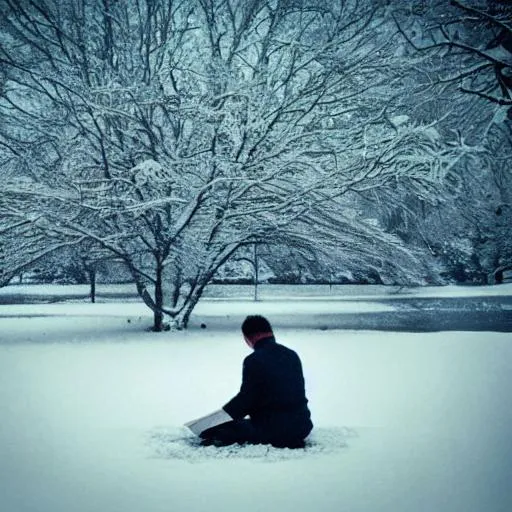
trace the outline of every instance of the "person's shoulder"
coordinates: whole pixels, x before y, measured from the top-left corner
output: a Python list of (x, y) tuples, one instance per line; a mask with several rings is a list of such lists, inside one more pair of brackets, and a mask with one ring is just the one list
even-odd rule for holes
[(244, 366), (250, 365), (255, 363), (257, 359), (257, 353), (254, 351), (245, 357), (243, 362)]
[(252, 352), (246, 356), (243, 361), (245, 362), (243, 363), (249, 362), (253, 359), (254, 359), (255, 352)]
[(294, 350), (284, 345), (277, 343), (278, 350), (283, 354), (290, 359), (296, 359), (300, 360), (298, 353)]
[(280, 343), (275, 342), (277, 343), (275, 344), (278, 349), (284, 352), (296, 354), (296, 352), (292, 349), (291, 348)]

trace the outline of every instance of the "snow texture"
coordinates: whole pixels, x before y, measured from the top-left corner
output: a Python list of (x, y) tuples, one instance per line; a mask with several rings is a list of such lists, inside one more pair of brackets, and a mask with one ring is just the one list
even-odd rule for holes
[[(266, 446), (200, 447), (183, 424), (223, 405), (240, 386), (242, 360), (249, 351), (241, 339), (238, 322), (224, 316), (219, 328), (154, 334), (144, 330), (150, 319), (135, 320), (126, 304), (117, 303), (115, 316), (93, 316), (88, 304), (80, 304), (81, 314), (77, 316), (76, 304), (54, 305), (58, 314), (46, 317), (14, 317), (14, 306), (0, 304), (0, 510), (7, 512), (237, 512), (307, 512), (311, 511), (334, 512), (509, 512), (512, 508), (512, 445), (510, 435), (512, 428), (512, 348), (510, 333), (490, 332), (410, 333), (277, 328), (277, 340), (296, 350), (302, 357), (308, 398), (315, 427), (304, 450), (279, 449)], [(294, 303), (274, 300), (274, 306), (288, 313), (293, 326)], [(496, 286), (496, 293), (505, 293), (508, 286)], [(304, 301), (303, 307), (315, 307), (315, 301)]]
[(263, 462), (274, 462), (301, 459), (308, 457), (334, 453), (347, 446), (347, 439), (357, 437), (357, 432), (353, 429), (346, 427), (316, 428), (308, 438), (304, 449), (275, 448), (269, 445), (235, 445), (217, 448), (213, 446), (201, 447), (199, 438), (183, 428), (169, 427), (160, 427), (152, 430), (148, 435), (148, 445), (155, 458), (186, 460), (190, 462), (201, 462), (212, 459), (230, 459), (234, 458), (253, 459)]

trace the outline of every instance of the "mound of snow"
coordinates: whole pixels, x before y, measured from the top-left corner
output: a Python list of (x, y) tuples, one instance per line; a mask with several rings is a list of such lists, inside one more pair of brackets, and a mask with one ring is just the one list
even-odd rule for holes
[(147, 434), (147, 444), (153, 458), (184, 460), (191, 462), (202, 462), (217, 459), (254, 459), (263, 462), (273, 462), (300, 459), (314, 455), (327, 454), (335, 452), (347, 447), (347, 438), (357, 437), (356, 431), (347, 427), (315, 428), (306, 441), (306, 448), (300, 449), (276, 448), (270, 445), (234, 445), (222, 447), (209, 446), (205, 447), (200, 446), (200, 439), (192, 434), (185, 427), (156, 427)]

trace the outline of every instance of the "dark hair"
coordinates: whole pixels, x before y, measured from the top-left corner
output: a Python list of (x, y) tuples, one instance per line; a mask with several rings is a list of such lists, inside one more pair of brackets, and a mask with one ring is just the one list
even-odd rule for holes
[(250, 336), (259, 333), (272, 332), (272, 328), (269, 322), (265, 317), (258, 315), (253, 315), (246, 317), (241, 327), (242, 331), (245, 336)]

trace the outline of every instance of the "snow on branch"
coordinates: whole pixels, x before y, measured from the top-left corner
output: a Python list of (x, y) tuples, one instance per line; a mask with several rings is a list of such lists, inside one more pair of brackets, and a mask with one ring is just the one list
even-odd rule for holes
[(205, 285), (239, 248), (260, 240), (285, 240), (302, 248), (339, 247), (354, 260), (365, 252), (374, 253), (374, 242), (382, 248), (382, 255), (367, 258), (371, 268), (413, 265), (395, 255), (404, 251), (396, 237), (389, 236), (374, 218), (347, 218), (342, 211), (352, 197), (399, 186), (432, 202), (451, 167), (458, 165), (457, 156), (471, 149), (447, 144), (441, 126), (415, 120), (397, 107), (397, 98), (408, 96), (403, 63), (393, 55), (396, 48), (386, 6), (368, 0), (348, 3), (288, 2), (169, 2), (154, 0), (152, 9), (138, 10), (129, 2), (109, 3), (108, 14), (101, 2), (86, 3), (80, 18), (52, 3), (46, 4), (47, 18), (31, 3), (22, 8), (9, 1), (3, 7), (10, 30), (0, 56), (8, 71), (9, 101), (0, 100), (0, 114), (13, 148), (12, 181), (4, 185), (0, 209), (16, 223), (61, 242), (85, 239), (124, 262), (143, 299), (155, 313), (155, 325), (162, 329), (165, 314), (178, 326), (184, 326)]

